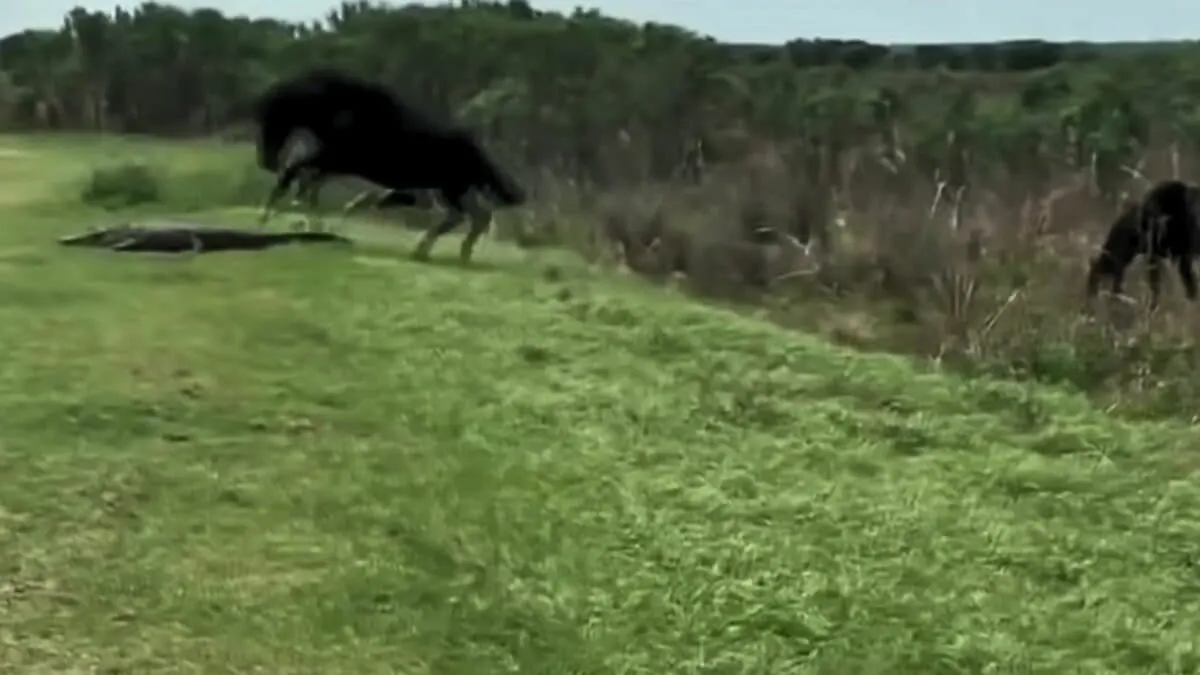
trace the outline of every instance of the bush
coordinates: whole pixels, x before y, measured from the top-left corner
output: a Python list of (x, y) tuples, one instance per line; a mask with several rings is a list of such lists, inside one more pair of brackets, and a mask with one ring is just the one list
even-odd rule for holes
[(82, 188), (80, 199), (86, 204), (111, 210), (150, 205), (166, 206), (173, 210), (190, 211), (235, 205), (258, 204), (271, 185), (271, 177), (253, 166), (230, 162), (213, 165), (192, 166), (170, 171), (140, 162), (126, 162), (94, 169)]
[(162, 184), (154, 170), (146, 164), (134, 162), (127, 162), (121, 164), (94, 169), (83, 188), (81, 199), (84, 203), (109, 209), (117, 209), (159, 202), (162, 197)]

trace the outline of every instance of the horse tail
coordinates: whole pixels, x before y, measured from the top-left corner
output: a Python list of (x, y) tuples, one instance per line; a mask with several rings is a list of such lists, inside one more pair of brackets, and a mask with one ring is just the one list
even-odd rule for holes
[(479, 187), (489, 192), (502, 204), (508, 206), (517, 206), (526, 202), (528, 198), (526, 191), (519, 183), (516, 178), (500, 167), (496, 163), (473, 139), (468, 138), (463, 141), (469, 145), (469, 151), (468, 156), (474, 161)]

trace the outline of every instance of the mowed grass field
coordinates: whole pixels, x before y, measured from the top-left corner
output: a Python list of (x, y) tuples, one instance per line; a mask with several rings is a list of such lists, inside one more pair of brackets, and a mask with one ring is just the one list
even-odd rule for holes
[[(1188, 426), (1112, 420), (1076, 395), (1026, 385), (925, 374), (900, 358), (860, 354), (548, 256), (536, 258), (488, 241), (471, 269), (456, 266), (457, 241), (446, 239), (428, 265), (408, 260), (411, 236), (353, 223), (349, 232), (371, 243), (353, 250), (302, 248), (179, 259), (57, 249), (54, 236), (118, 218), (79, 206), (77, 183), (93, 163), (138, 154), (176, 166), (218, 166), (250, 151), (122, 140), (0, 138), (0, 603), (0, 673), (601, 674), (1200, 673), (1200, 438)], [(246, 210), (211, 210), (186, 217), (213, 224), (250, 222)]]

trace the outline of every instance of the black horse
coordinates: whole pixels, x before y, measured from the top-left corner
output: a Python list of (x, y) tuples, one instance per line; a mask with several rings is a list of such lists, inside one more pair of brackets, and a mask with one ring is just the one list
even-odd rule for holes
[[(472, 224), (459, 253), (464, 263), (470, 259), (475, 244), (491, 223), (491, 212), (478, 201), (474, 192), (484, 193), (503, 206), (524, 204), (527, 194), (514, 178), (498, 167), (467, 130), (432, 119), (377, 85), (331, 71), (315, 71), (272, 86), (258, 102), (259, 164), (278, 173), (277, 183), (265, 202), (261, 221), (266, 222), (274, 204), (298, 181), (314, 212), (322, 183), (333, 176), (356, 176), (390, 190), (379, 201), (387, 205), (423, 206), (419, 191), (434, 191), (447, 208), (447, 218), (423, 237), (413, 255), (426, 259), (436, 239), (460, 225), (468, 213)], [(290, 135), (304, 129), (316, 139), (316, 147), (284, 165), (277, 159)], [(362, 194), (350, 204), (350, 208), (365, 200)]]
[(414, 257), (426, 259), (437, 239), (456, 228), (469, 214), (471, 226), (461, 246), (460, 257), (464, 263), (470, 260), (475, 244), (490, 225), (492, 212), (479, 201), (476, 193), (483, 193), (505, 206), (521, 205), (526, 199), (524, 190), (489, 158), (479, 145), (465, 132), (449, 131), (438, 136), (404, 136), (393, 134), (384, 142), (377, 138), (370, 146), (371, 152), (364, 151), (365, 144), (328, 145), (284, 168), (267, 202), (266, 210), (286, 192), (292, 183), (306, 174), (314, 186), (310, 193), (310, 204), (315, 202), (320, 182), (327, 177), (337, 175), (354, 175), (391, 190), (381, 198), (380, 205), (421, 206), (418, 190), (432, 190), (439, 196), (448, 213), (441, 223), (427, 231), (414, 250)]
[[(324, 68), (310, 70), (277, 82), (265, 90), (255, 101), (253, 115), (258, 128), (257, 141), (257, 164), (265, 170), (277, 175), (285, 165), (329, 144), (342, 144), (349, 139), (351, 130), (400, 128), (416, 131), (427, 127), (439, 128), (435, 121), (377, 84), (337, 70)], [(310, 171), (297, 179), (297, 201), (304, 200), (315, 211), (322, 181), (319, 174)], [(429, 202), (412, 192), (388, 197), (397, 205), (423, 206)], [(347, 203), (346, 212), (376, 196), (379, 191), (368, 189)], [(294, 144), (301, 139), (308, 142), (298, 147)], [(264, 211), (264, 220), (270, 215)]]
[(358, 128), (372, 130), (399, 128), (414, 133), (426, 128), (440, 128), (436, 121), (411, 106), (380, 85), (337, 70), (329, 69), (313, 69), (295, 76), (278, 81), (264, 91), (256, 100), (253, 115), (258, 126), (257, 157), (259, 167), (274, 173), (280, 171), (284, 162), (283, 151), (291, 138), (300, 133), (309, 134), (319, 148)]
[(1169, 180), (1155, 184), (1140, 201), (1127, 205), (1111, 227), (1098, 256), (1093, 259), (1088, 273), (1087, 290), (1089, 297), (1096, 295), (1102, 279), (1110, 279), (1112, 293), (1121, 294), (1126, 270), (1138, 255), (1146, 255), (1148, 263), (1148, 281), (1151, 292), (1151, 308), (1158, 307), (1161, 285), (1161, 268), (1165, 259), (1173, 262), (1179, 274), (1189, 301), (1197, 298), (1197, 283), (1192, 258), (1200, 252), (1200, 188), (1177, 180)]

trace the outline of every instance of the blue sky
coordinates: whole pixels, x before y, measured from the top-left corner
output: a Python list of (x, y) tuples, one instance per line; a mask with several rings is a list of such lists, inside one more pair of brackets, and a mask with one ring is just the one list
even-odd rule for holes
[[(568, 11), (577, 4), (598, 8), (607, 13), (640, 21), (677, 23), (724, 40), (751, 42), (780, 42), (799, 37), (857, 38), (875, 42), (965, 42), (1028, 38), (1058, 40), (1121, 41), (1200, 38), (1200, 0), (994, 0), (746, 0), (534, 0), (535, 7)], [(52, 27), (59, 24), (62, 16), (71, 6), (110, 9), (116, 2), (95, 3), (82, 0), (0, 0), (0, 35), (32, 27)], [(174, 4), (190, 7), (211, 6), (226, 12), (295, 19), (320, 17), (335, 3), (331, 0), (183, 0)]]

